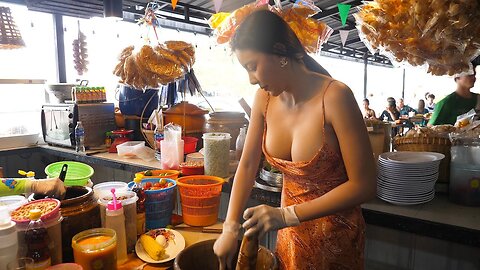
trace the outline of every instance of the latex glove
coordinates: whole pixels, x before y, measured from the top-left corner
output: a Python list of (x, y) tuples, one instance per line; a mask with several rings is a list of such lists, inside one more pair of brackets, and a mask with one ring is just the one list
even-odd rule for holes
[(46, 179), (42, 179), (34, 180), (36, 179), (28, 180), (26, 185), (27, 189), (27, 193), (41, 194), (46, 195), (49, 197), (59, 198), (62, 199), (66, 191), (64, 184), (59, 178), (50, 178)]
[(233, 269), (233, 259), (236, 253), (238, 246), (238, 239), (240, 224), (235, 222), (225, 222), (223, 225), (223, 229), (221, 234), (219, 238), (215, 242), (213, 248), (214, 252), (217, 256), (219, 261), (219, 269), (222, 270), (229, 269)]
[(300, 222), (294, 210), (295, 204), (284, 208), (278, 208), (272, 207), (265, 205), (258, 206), (246, 209), (243, 216), (246, 221), (242, 225), (246, 231), (245, 236), (249, 237), (254, 235), (258, 233), (258, 237), (261, 238), (269, 231), (274, 230), (278, 230), (287, 227), (300, 225)]

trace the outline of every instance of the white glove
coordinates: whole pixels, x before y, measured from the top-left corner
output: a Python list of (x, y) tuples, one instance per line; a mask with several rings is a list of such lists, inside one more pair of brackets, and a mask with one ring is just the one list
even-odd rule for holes
[(219, 260), (219, 269), (222, 270), (229, 269), (233, 269), (233, 259), (236, 253), (238, 245), (238, 239), (240, 224), (235, 222), (225, 222), (223, 225), (223, 229), (221, 234), (219, 238), (215, 242), (213, 248), (214, 252), (217, 256)]
[(33, 179), (31, 180), (27, 180), (26, 187), (26, 192), (28, 193), (41, 194), (56, 198), (63, 198), (66, 191), (64, 184), (59, 178), (49, 178), (47, 179), (41, 179), (37, 180)]
[(283, 228), (292, 226), (296, 226), (300, 224), (300, 222), (294, 210), (295, 204), (284, 208), (278, 208), (272, 207), (265, 205), (262, 205), (250, 208), (249, 208), (244, 211), (243, 217), (246, 221), (242, 225), (246, 231), (245, 236), (249, 237), (258, 233), (258, 237), (261, 238), (269, 231), (274, 230), (278, 230)]

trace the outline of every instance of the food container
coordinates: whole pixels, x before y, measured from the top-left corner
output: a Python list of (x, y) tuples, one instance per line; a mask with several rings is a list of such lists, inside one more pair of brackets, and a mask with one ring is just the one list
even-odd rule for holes
[(138, 149), (146, 145), (144, 141), (128, 141), (123, 143), (116, 146), (118, 155), (119, 156), (127, 158), (134, 158), (138, 155), (134, 154), (138, 151)]
[(203, 154), (198, 152), (194, 152), (186, 155), (186, 162), (204, 162), (204, 158)]
[[(213, 251), (213, 246), (216, 240), (214, 239), (196, 243), (186, 248), (177, 255), (174, 262), (174, 270), (194, 270), (215, 269), (219, 269), (218, 258)], [(278, 270), (278, 264), (277, 259), (273, 252), (263, 246), (259, 246), (256, 269), (260, 270)], [(237, 261), (236, 255), (233, 259), (233, 263)], [(240, 242), (239, 240), (237, 247), (240, 248)]]
[(28, 201), (24, 196), (18, 195), (11, 195), (13, 196), (8, 196), (0, 197), (0, 207), (4, 206), (4, 208), (5, 206), (10, 214), (12, 211), (25, 204), (29, 202)]
[(164, 119), (164, 123), (173, 123), (182, 126), (182, 129), (186, 134), (203, 132), (206, 120), (205, 115), (209, 112), (206, 110), (204, 110), (194, 105), (187, 102), (181, 102), (173, 106), (164, 112), (163, 111)]
[(61, 263), (63, 264), (59, 264), (46, 268), (46, 270), (83, 270), (83, 268), (81, 265), (74, 263)]
[(198, 139), (194, 137), (182, 137), (182, 138), (184, 141), (184, 154), (187, 154), (194, 153), (196, 150)]
[(476, 145), (455, 145), (451, 147), (450, 179), (449, 188), (449, 199), (456, 203), (469, 206), (480, 206), (480, 146)]
[(94, 169), (90, 166), (86, 164), (80, 162), (68, 161), (60, 161), (62, 162), (57, 162), (50, 164), (45, 168), (45, 172), (48, 177), (53, 178), (58, 177), (64, 164), (68, 164), (68, 169), (65, 178), (64, 182), (66, 186), (86, 186), (88, 183), (88, 181), (94, 173)]
[(100, 183), (93, 186), (94, 195), (96, 199), (100, 199), (103, 195), (107, 195), (111, 194), (111, 189), (113, 188), (118, 192), (128, 191), (128, 187), (127, 183), (118, 181), (110, 181), (108, 182)]
[(12, 219), (16, 224), (18, 240), (18, 257), (25, 257), (27, 252), (27, 247), (25, 243), (25, 233), (30, 222), (28, 215), (29, 211), (32, 209), (38, 208), (42, 210), (42, 214), (41, 219), (46, 229), (51, 242), (50, 249), (50, 253), (52, 264), (57, 264), (62, 263), (62, 230), (61, 223), (63, 219), (60, 209), (60, 201), (53, 199), (43, 199), (30, 202), (18, 208), (11, 213)]
[(205, 131), (208, 133), (220, 133), (218, 132), (228, 133), (231, 135), (232, 139), (230, 143), (230, 149), (235, 151), (236, 147), (236, 141), (242, 127), (248, 124), (248, 120), (245, 118), (245, 114), (241, 112), (227, 111), (221, 112), (214, 112), (209, 114), (209, 118), (206, 124)]
[(180, 164), (180, 171), (181, 169), (182, 176), (197, 175), (204, 175), (204, 167), (203, 162), (199, 163), (191, 162), (185, 162)]
[(158, 94), (158, 89), (146, 89), (145, 91), (121, 84), (118, 88), (119, 88), (119, 107), (121, 111), (122, 115), (137, 116), (142, 116), (142, 114), (148, 118), (157, 107), (159, 95)]
[(259, 174), (260, 178), (269, 184), (269, 185), (277, 187), (282, 187), (283, 185), (283, 175), (280, 173), (271, 172), (262, 168)]
[[(61, 226), (62, 241), (63, 261), (66, 262), (73, 262), (73, 252), (71, 246), (71, 240), (74, 235), (80, 232), (88, 229), (100, 227), (101, 223), (99, 207), (91, 188), (87, 187), (73, 186), (75, 187), (67, 187), (64, 200), (61, 201), (61, 213), (64, 219)], [(44, 196), (33, 195), (28, 198), (32, 200), (40, 199)]]
[(203, 135), (204, 145), (204, 157), (205, 174), (208, 175), (222, 177), (227, 177), (229, 174), (229, 163), (230, 159), (229, 154), (230, 150), (229, 149), (231, 136), (227, 133), (206, 133)]
[[(177, 179), (180, 173), (178, 170), (146, 170), (148, 171), (144, 171), (136, 173), (135, 176), (136, 176), (147, 179), (153, 179), (166, 178), (173, 179), (173, 180)], [(145, 175), (146, 173), (149, 174), (151, 173), (151, 175)]]
[[(167, 182), (173, 183), (173, 186), (165, 188), (158, 190), (145, 190), (145, 203), (146, 229), (150, 230), (151, 229), (161, 228), (165, 227), (170, 224), (174, 203), (174, 197), (176, 186), (176, 181), (172, 179), (165, 178), (148, 178), (146, 179), (142, 179), (141, 184), (144, 185), (148, 182), (155, 183), (162, 179), (166, 179)], [(133, 185), (132, 181), (129, 186)]]
[[(115, 192), (117, 199), (121, 203), (124, 210), (125, 218), (125, 225), (127, 244), (127, 251), (130, 252), (134, 251), (137, 238), (137, 234), (136, 221), (137, 217), (136, 204), (138, 198), (135, 192), (131, 191), (117, 191)], [(107, 205), (112, 199), (112, 194), (104, 194), (99, 198), (98, 202), (100, 206), (101, 225), (105, 228), (105, 223), (106, 209)]]
[(97, 228), (80, 232), (73, 237), (71, 241), (71, 245), (74, 253), (75, 262), (83, 267), (84, 270), (117, 270), (117, 246), (116, 233), (114, 230), (106, 228)]
[(179, 188), (182, 208), (182, 213), (185, 224), (192, 226), (208, 226), (216, 223), (217, 222), (222, 186), (225, 181), (223, 178), (213, 176), (201, 175), (195, 175), (189, 176), (182, 177), (177, 180), (177, 184)]

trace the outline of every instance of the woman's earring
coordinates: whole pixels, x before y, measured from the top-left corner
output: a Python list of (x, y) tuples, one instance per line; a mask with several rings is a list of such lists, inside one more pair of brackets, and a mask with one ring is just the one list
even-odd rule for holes
[(280, 60), (280, 65), (283, 69), (288, 63), (288, 61), (286, 57), (282, 57)]

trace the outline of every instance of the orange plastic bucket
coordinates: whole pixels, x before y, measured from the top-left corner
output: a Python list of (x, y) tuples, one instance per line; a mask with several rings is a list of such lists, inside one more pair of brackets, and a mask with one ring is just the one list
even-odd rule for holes
[(177, 186), (180, 192), (180, 196), (182, 208), (182, 213), (185, 224), (192, 226), (207, 226), (215, 224), (217, 222), (222, 186), (225, 181), (224, 179), (217, 176), (197, 175), (196, 175), (182, 177), (177, 179)]

